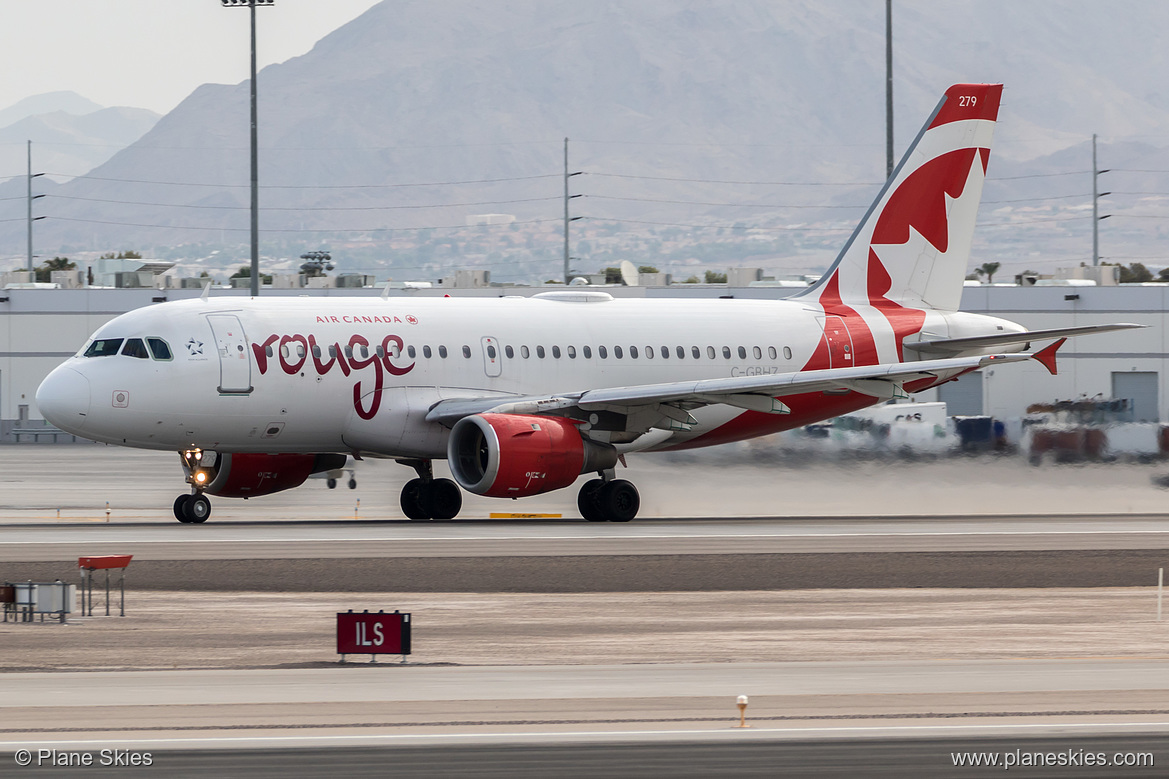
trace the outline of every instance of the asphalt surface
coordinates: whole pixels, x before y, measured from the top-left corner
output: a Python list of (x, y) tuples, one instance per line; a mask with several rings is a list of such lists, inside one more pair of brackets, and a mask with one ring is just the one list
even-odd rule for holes
[[(569, 779), (644, 777), (699, 777), (850, 776), (873, 777), (896, 776), (951, 777), (1003, 774), (1004, 769), (954, 767), (954, 754), (964, 752), (1021, 758), (1023, 753), (1083, 760), (1085, 753), (1103, 754), (1110, 763), (1118, 754), (1122, 760), (1142, 760), (1150, 754), (1156, 762), (1152, 767), (1119, 766), (1012, 768), (1007, 775), (1038, 778), (1075, 776), (1122, 777), (1164, 775), (1163, 762), (1169, 755), (1164, 735), (1096, 735), (1090, 737), (978, 738), (923, 740), (892, 739), (879, 742), (867, 740), (725, 743), (690, 741), (662, 744), (597, 743), (530, 746), (504, 745), (446, 746), (440, 750), (427, 747), (329, 747), (325, 748), (153, 751), (151, 768), (136, 769), (137, 773), (160, 772), (171, 777), (243, 776), (266, 777), (442, 777), (562, 777)], [(10, 754), (0, 754), (5, 777), (92, 777), (117, 775), (118, 768), (16, 768)]]

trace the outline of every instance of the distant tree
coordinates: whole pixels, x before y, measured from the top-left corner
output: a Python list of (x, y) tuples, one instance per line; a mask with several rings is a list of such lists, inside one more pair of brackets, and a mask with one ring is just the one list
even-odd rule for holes
[(619, 284), (622, 282), (622, 278), (620, 270), (618, 267), (605, 267), (602, 271), (605, 277), (605, 284)]
[(135, 251), (128, 251), (115, 253), (113, 252), (108, 252), (100, 256), (100, 259), (142, 259), (142, 255)]
[(1158, 272), (1158, 276), (1156, 280), (1160, 282), (1169, 282), (1169, 267), (1163, 269)]
[(983, 264), (975, 270), (975, 274), (980, 277), (986, 275), (988, 283), (993, 283), (993, 275), (1000, 269), (1001, 264), (997, 262), (989, 262)]
[(72, 262), (66, 257), (55, 257), (50, 260), (47, 260), (34, 270), (36, 282), (50, 282), (52, 271), (63, 271), (76, 269), (76, 263)]
[[(242, 266), (228, 278), (246, 278), (250, 279), (250, 265), (246, 266)], [(261, 272), (261, 279), (263, 284), (271, 284), (273, 279), (272, 274), (265, 274)]]
[(681, 283), (694, 284), (699, 283), (698, 276), (692, 275)]
[(656, 274), (660, 272), (658, 268), (650, 265), (642, 265), (638, 267), (638, 272), (648, 274)]
[(727, 283), (727, 274), (707, 270), (704, 275), (705, 277), (705, 283), (711, 284), (720, 283)]
[(1146, 266), (1139, 262), (1135, 262), (1126, 267), (1121, 265), (1120, 272), (1120, 283), (1141, 283), (1153, 281), (1153, 276)]

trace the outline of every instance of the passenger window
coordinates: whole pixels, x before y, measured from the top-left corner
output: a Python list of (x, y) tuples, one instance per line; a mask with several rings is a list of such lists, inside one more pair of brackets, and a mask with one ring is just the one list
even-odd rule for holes
[[(382, 345), (378, 345), (375, 350), (375, 354), (378, 359), (385, 359), (385, 351)], [(313, 347), (314, 356), (319, 356), (317, 347), (315, 346)]]
[(388, 347), (388, 353), (391, 358), (396, 358), (400, 357), (400, 348), (397, 342), (393, 341), (390, 341)]
[(598, 356), (602, 359), (607, 359), (607, 352), (606, 347), (602, 345), (598, 347)]
[(543, 359), (545, 358), (545, 348), (541, 345), (536, 346), (536, 353), (538, 358)]
[(614, 357), (617, 359), (623, 359), (623, 352), (621, 346), (615, 346), (613, 352), (614, 350)]
[(529, 347), (525, 345), (520, 347), (521, 356), (525, 359), (528, 359), (530, 355)]
[(552, 354), (554, 358), (559, 359), (561, 356), (561, 351), (559, 346), (554, 345), (552, 348)]
[(123, 355), (143, 359), (150, 359), (145, 345), (141, 339), (137, 338), (127, 339), (124, 347), (121, 352)]
[(727, 359), (731, 359), (732, 355), (730, 348), (725, 345), (722, 349), (723, 358)]
[(566, 349), (568, 357), (571, 359), (575, 359), (577, 355), (576, 348), (570, 344)]
[(652, 346), (646, 346), (644, 352), (647, 359), (652, 359), (654, 356), (654, 350)]
[(416, 358), (417, 353), (416, 349), (413, 345), (407, 346), (407, 354), (409, 358)]
[(265, 346), (265, 352), (266, 356), (270, 359), (274, 357), (274, 351), (271, 345)]
[(776, 350), (774, 346), (768, 346), (768, 352), (769, 358), (773, 360), (777, 358), (777, 354)]
[(753, 354), (754, 358), (758, 360), (762, 358), (762, 352), (759, 346), (755, 346), (753, 349)]
[(668, 347), (662, 345), (660, 348), (661, 357), (665, 358), (669, 358), (669, 352)]
[(505, 353), (506, 357), (510, 359), (514, 358), (514, 348), (510, 345), (505, 346)]
[(746, 359), (746, 351), (745, 347), (741, 346), (737, 350), (740, 359)]
[(489, 358), (493, 360), (497, 357), (497, 352), (494, 345), (488, 343), (487, 349), (487, 353)]
[(469, 345), (462, 345), (462, 352), (464, 357), (469, 359), (471, 356), (471, 350)]
[(587, 345), (582, 347), (582, 351), (583, 357), (590, 360), (592, 356), (591, 347)]
[(430, 359), (432, 356), (432, 351), (430, 345), (424, 345), (422, 349), (423, 355), (425, 358)]
[(638, 348), (635, 346), (631, 346), (629, 349), (630, 357), (635, 360), (638, 356)]
[(84, 352), (84, 357), (96, 357), (116, 355), (121, 347), (124, 339), (118, 338), (116, 339), (101, 339), (93, 341)]
[(783, 349), (783, 355), (786, 360), (792, 360), (792, 351), (790, 347), (785, 346)]
[(716, 349), (712, 346), (708, 346), (706, 352), (707, 350), (707, 355), (708, 359), (716, 359)]
[[(337, 348), (336, 344), (328, 346), (328, 351), (330, 359), (334, 359), (338, 356), (337, 353)], [(270, 357), (272, 356), (269, 348), (268, 356)]]
[(151, 337), (146, 339), (155, 360), (166, 361), (172, 360), (173, 356), (168, 344), (162, 338)]
[[(363, 345), (359, 345), (359, 351), (361, 359), (365, 360), (369, 359), (369, 351), (367, 345), (361, 344)], [(297, 356), (299, 359), (299, 352)], [(429, 347), (426, 348), (429, 350)], [(429, 353), (426, 355), (429, 356)]]
[(441, 358), (446, 359), (448, 355), (448, 351), (444, 344), (438, 347), (438, 353)]
[(699, 359), (701, 356), (701, 352), (698, 346), (692, 346), (691, 351), (692, 357), (695, 359)]
[(685, 349), (681, 346), (676, 346), (676, 352), (678, 359), (685, 359)]

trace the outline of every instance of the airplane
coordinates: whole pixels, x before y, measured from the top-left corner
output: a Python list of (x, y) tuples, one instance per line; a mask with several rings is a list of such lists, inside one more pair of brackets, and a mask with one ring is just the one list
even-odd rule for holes
[[(1056, 352), (1067, 337), (1139, 326), (1118, 324), (1031, 331), (1006, 319), (958, 311), (1003, 85), (959, 84), (949, 88), (823, 278), (799, 294), (780, 300), (615, 299), (603, 291), (577, 287), (525, 297), (473, 298), (221, 298), (210, 297), (162, 303), (122, 314), (105, 325), (42, 382), (35, 397), (43, 417), (66, 432), (104, 443), (178, 452), (191, 489), (174, 500), (174, 515), (183, 523), (203, 523), (212, 513), (208, 495), (249, 498), (297, 487), (311, 475), (343, 468), (347, 457), (392, 459), (416, 470), (400, 494), (400, 508), (409, 519), (452, 519), (461, 511), (462, 491), (498, 498), (518, 498), (570, 487), (583, 474), (596, 474), (579, 488), (577, 506), (586, 521), (631, 521), (641, 506), (636, 486), (615, 472), (629, 454), (717, 445), (789, 430), (928, 389), (989, 365), (1037, 359), (1054, 374)], [(454, 480), (434, 477), (432, 461), (446, 458)], [(1039, 352), (1025, 353), (1033, 341), (1053, 341)]]

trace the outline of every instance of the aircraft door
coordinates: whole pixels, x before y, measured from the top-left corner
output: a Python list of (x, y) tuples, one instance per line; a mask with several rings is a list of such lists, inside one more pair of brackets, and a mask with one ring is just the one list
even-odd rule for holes
[(829, 348), (830, 368), (852, 367), (854, 363), (852, 342), (851, 337), (843, 319), (838, 316), (827, 316), (824, 321), (824, 331)]
[(485, 372), (488, 377), (497, 377), (501, 375), (502, 363), (502, 356), (497, 339), (490, 337), (482, 337), (482, 343)]
[(242, 325), (237, 316), (228, 314), (213, 314), (207, 316), (216, 344), (220, 365), (220, 380), (218, 388), (219, 394), (238, 395), (248, 395), (253, 389), (251, 382), (251, 361), (249, 357), (247, 342)]

